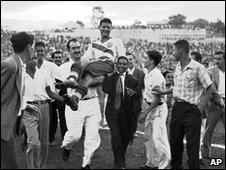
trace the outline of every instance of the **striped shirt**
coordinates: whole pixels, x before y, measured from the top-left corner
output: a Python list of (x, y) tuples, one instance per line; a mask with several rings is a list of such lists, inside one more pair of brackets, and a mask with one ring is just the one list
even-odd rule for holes
[(181, 71), (181, 67), (180, 63), (176, 66), (174, 74), (174, 78), (173, 97), (175, 99), (183, 100), (185, 101), (192, 104), (198, 105), (200, 102), (201, 97), (204, 91), (208, 86), (212, 84), (212, 82), (204, 66), (201, 64), (191, 59), (190, 63), (182, 70)]

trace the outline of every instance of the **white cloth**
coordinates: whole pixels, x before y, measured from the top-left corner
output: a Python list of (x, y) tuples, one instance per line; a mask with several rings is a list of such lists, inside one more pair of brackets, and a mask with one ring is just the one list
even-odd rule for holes
[(105, 47), (113, 52), (113, 55), (107, 52), (104, 52), (95, 48), (92, 47), (93, 42), (90, 46), (89, 46), (83, 57), (81, 59), (82, 63), (85, 63), (97, 60), (98, 58), (102, 56), (106, 56), (110, 58), (112, 61), (116, 61), (117, 57), (121, 56), (125, 56), (125, 51), (126, 51), (124, 46), (122, 40), (121, 40), (117, 38), (113, 38), (112, 36), (112, 38), (103, 43), (100, 40), (95, 42), (94, 43)]
[(73, 63), (74, 65), (74, 61), (70, 59), (68, 62), (64, 63), (60, 66), (59, 67), (59, 71), (60, 69), (61, 76), (63, 80), (64, 81), (65, 81), (67, 77), (68, 77), (71, 72), (70, 69), (72, 65)]
[[(153, 101), (156, 96), (153, 92), (152, 89), (154, 88), (152, 87), (159, 86), (160, 89), (165, 90), (166, 90), (166, 81), (162, 74), (160, 70), (157, 67), (155, 68), (147, 74), (145, 76), (144, 81), (145, 85), (144, 96), (144, 100), (145, 98), (147, 102), (153, 102)], [(161, 98), (161, 102), (165, 102), (167, 99), (167, 95), (162, 95)]]
[(20, 94), (21, 98), (21, 104), (20, 109), (18, 115), (19, 117), (21, 114), (21, 110), (24, 110), (26, 107), (26, 100), (24, 99), (25, 87), (25, 78), (26, 68), (26, 64), (23, 63), (19, 56), (16, 57), (18, 57), (21, 64), (22, 72), (21, 71), (22, 76), (21, 89), (21, 96)]
[[(171, 154), (170, 147), (167, 134), (166, 122), (167, 114), (167, 105), (165, 102), (161, 105), (159, 105), (152, 110), (148, 115), (145, 121), (145, 135), (147, 140), (149, 140), (145, 143), (146, 149), (146, 154), (147, 160), (146, 165), (150, 167), (157, 167), (160, 169), (164, 169), (168, 166), (171, 159)], [(157, 115), (153, 117), (149, 115)], [(154, 114), (152, 113), (155, 112)]]
[(52, 82), (51, 81), (48, 74), (44, 70), (36, 68), (36, 71), (34, 75), (34, 80), (31, 76), (26, 73), (25, 76), (25, 87), (26, 85), (25, 92), (25, 100), (28, 101), (42, 100), (46, 100), (50, 98), (49, 97), (47, 93), (45, 88), (48, 86), (50, 86)]
[(219, 80), (218, 93), (221, 97), (225, 98), (225, 73), (223, 72), (219, 69)]
[(128, 73), (132, 75), (133, 75), (135, 68), (134, 66), (132, 69), (128, 69)]
[(50, 87), (52, 91), (57, 93), (57, 89), (55, 87), (54, 82), (55, 84), (55, 79), (59, 79), (59, 80), (63, 81), (59, 67), (54, 63), (46, 60), (43, 60), (43, 63), (40, 68), (41, 69), (45, 70), (49, 76), (51, 83)]
[(85, 130), (84, 151), (84, 155), (83, 160), (82, 167), (84, 167), (88, 164), (90, 164), (92, 156), (93, 155), (95, 150), (100, 146), (101, 138), (100, 140), (99, 130), (101, 118), (101, 114), (98, 99), (97, 97), (94, 98), (86, 100), (80, 100), (78, 104), (78, 110), (76, 111), (71, 110), (69, 106), (66, 105), (65, 112), (66, 121), (68, 130), (65, 135), (61, 147), (65, 147), (66, 149), (70, 149), (73, 147), (74, 143), (79, 141), (80, 138), (82, 133), (83, 126), (84, 124)]

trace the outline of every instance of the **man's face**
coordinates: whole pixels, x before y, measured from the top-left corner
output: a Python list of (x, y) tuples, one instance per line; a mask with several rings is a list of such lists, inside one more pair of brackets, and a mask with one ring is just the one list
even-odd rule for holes
[(34, 46), (32, 45), (28, 45), (27, 50), (27, 54), (25, 59), (25, 63), (27, 60), (31, 60), (34, 55)]
[(26, 69), (33, 70), (36, 68), (37, 62), (37, 57), (34, 55), (26, 61)]
[(182, 56), (183, 52), (181, 48), (179, 47), (175, 47), (175, 51), (174, 51), (173, 55), (175, 59), (175, 61), (180, 61), (180, 57)]
[(223, 54), (218, 54), (214, 56), (214, 64), (217, 65), (218, 68), (225, 66), (225, 59), (223, 58)]
[(128, 61), (126, 59), (122, 58), (120, 58), (117, 63), (117, 71), (118, 69), (119, 73), (123, 73), (127, 70), (128, 66)]
[(102, 22), (99, 29), (100, 29), (101, 36), (104, 37), (109, 37), (112, 27), (112, 25), (111, 24), (106, 22)]
[(173, 72), (172, 74), (171, 72), (167, 74), (166, 77), (166, 81), (167, 85), (168, 83), (172, 85), (173, 83), (173, 77), (174, 79)]
[(82, 54), (81, 53), (81, 45), (78, 40), (77, 42), (73, 41), (71, 41), (73, 42), (70, 42), (69, 47), (69, 52), (72, 59), (76, 60), (80, 59)]
[(135, 61), (133, 55), (127, 55), (127, 57), (129, 61), (129, 67), (132, 68), (135, 66)]
[(41, 46), (36, 46), (35, 48), (35, 52), (37, 56), (37, 59), (40, 60), (44, 59), (45, 55), (45, 47)]
[(144, 67), (147, 68), (149, 67), (151, 63), (150, 64), (150, 59), (148, 55), (146, 54), (144, 54)]
[(58, 65), (58, 66), (62, 64), (63, 58), (62, 54), (60, 53), (55, 53), (53, 58), (53, 62)]

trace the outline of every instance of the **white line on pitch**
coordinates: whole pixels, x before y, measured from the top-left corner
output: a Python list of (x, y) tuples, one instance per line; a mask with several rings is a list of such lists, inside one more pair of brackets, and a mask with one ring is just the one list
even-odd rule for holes
[[(225, 149), (225, 145), (215, 144), (211, 144), (212, 147), (221, 148), (221, 149)], [(100, 129), (107, 130), (109, 130), (109, 127), (100, 127)], [(144, 135), (144, 132), (138, 131), (135, 132), (142, 135)], [(183, 142), (186, 144), (186, 143), (185, 139)]]

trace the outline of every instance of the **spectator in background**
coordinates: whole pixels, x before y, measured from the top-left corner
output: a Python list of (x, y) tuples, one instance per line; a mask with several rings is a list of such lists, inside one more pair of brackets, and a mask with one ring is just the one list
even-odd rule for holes
[[(139, 90), (141, 93), (140, 98), (137, 98), (139, 99), (132, 101), (134, 102), (135, 116), (135, 121), (133, 122), (134, 132), (134, 137), (137, 137), (136, 130), (137, 130), (138, 122), (139, 117), (141, 112), (142, 106), (143, 97), (144, 83), (144, 79), (145, 75), (143, 71), (137, 67), (135, 65), (135, 57), (132, 53), (128, 52), (126, 52), (126, 57), (128, 58), (129, 62), (128, 73), (134, 76), (137, 80), (139, 84)], [(132, 145), (132, 140), (131, 143)]]
[[(203, 166), (204, 165), (205, 165), (202, 160), (202, 157), (201, 148), (204, 135), (205, 128), (206, 124), (206, 117), (207, 119), (206, 114), (206, 109), (204, 109), (202, 113), (202, 118), (201, 129), (200, 138), (200, 142), (199, 157), (199, 164)], [(202, 56), (199, 52), (195, 51), (194, 52), (190, 52), (192, 53), (190, 54), (193, 60), (194, 59), (196, 61), (200, 63), (202, 63), (203, 58)]]
[(13, 48), (14, 54), (2, 61), (1, 62), (1, 169), (19, 169), (18, 159), (17, 156), (14, 138), (15, 128), (16, 122), (21, 110), (27, 109), (31, 111), (35, 111), (35, 108), (31, 106), (26, 106), (26, 102), (24, 98), (25, 82), (24, 84), (25, 69), (25, 65), (26, 61), (32, 57), (33, 53), (33, 48), (34, 36), (25, 32), (20, 32), (11, 36), (10, 40)]
[(193, 51), (193, 53), (192, 51), (190, 55), (192, 59), (200, 63), (202, 62), (202, 56), (199, 52), (195, 51)]
[[(49, 137), (49, 144), (51, 145), (55, 145), (54, 138), (55, 140), (55, 134), (57, 129), (58, 121), (57, 110), (59, 114), (60, 126), (61, 135), (62, 141), (67, 130), (66, 122), (65, 117), (65, 104), (62, 102), (55, 100), (51, 102), (51, 111), (50, 120)], [(51, 57), (54, 63), (59, 67), (63, 62), (63, 55), (61, 51), (56, 51), (52, 53)], [(64, 94), (63, 90), (59, 91), (58, 89), (57, 91), (60, 96), (63, 96), (66, 92)], [(56, 82), (59, 82), (57, 79)]]
[[(168, 138), (170, 135), (169, 133), (170, 129), (170, 122), (172, 114), (173, 96), (172, 94), (167, 94), (167, 103), (168, 113), (166, 121), (167, 128)], [(165, 76), (166, 82), (166, 89), (169, 89), (173, 87), (174, 83), (173, 81), (174, 81), (173, 71), (171, 70), (166, 70), (163, 74), (164, 78)]]
[(212, 83), (213, 81), (213, 86), (214, 90), (210, 101), (210, 105), (208, 108), (207, 120), (203, 142), (203, 157), (209, 159), (211, 158), (211, 146), (212, 136), (217, 123), (221, 120), (225, 129), (225, 53), (222, 51), (217, 51), (214, 56), (215, 64), (216, 65), (207, 69), (211, 77)]

